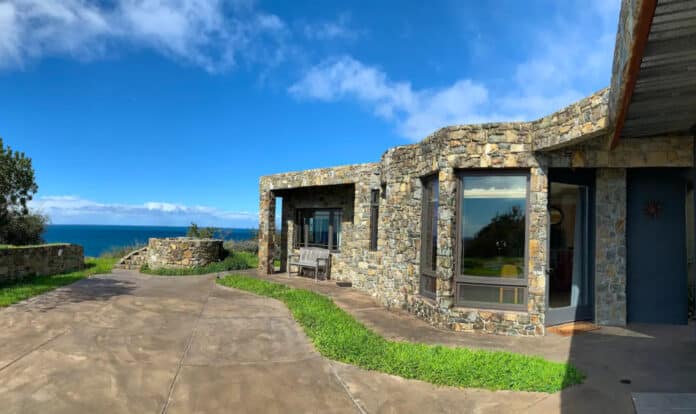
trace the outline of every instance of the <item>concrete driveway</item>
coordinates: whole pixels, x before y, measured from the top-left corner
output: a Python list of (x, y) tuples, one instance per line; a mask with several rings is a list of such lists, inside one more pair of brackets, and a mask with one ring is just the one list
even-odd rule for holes
[(182, 277), (155, 277), (122, 271), (87, 279), (0, 311), (0, 410), (4, 413), (174, 413), (221, 412), (308, 413), (525, 412), (548, 398), (549, 394), (498, 392), (441, 387), (363, 370), (326, 360), (318, 354), (281, 302), (217, 286), (212, 276)]

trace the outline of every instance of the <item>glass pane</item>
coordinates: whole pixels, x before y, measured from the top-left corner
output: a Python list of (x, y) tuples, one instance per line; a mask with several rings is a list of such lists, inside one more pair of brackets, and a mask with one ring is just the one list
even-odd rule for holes
[(553, 182), (551, 186), (549, 198), (550, 212), (550, 219), (549, 296), (549, 307), (554, 308), (576, 306), (585, 300), (579, 296), (584, 284), (584, 263), (583, 256), (585, 218), (584, 208), (587, 191), (585, 186)]
[(458, 284), (458, 302), (479, 302), (497, 304), (510, 304), (515, 305), (524, 303), (524, 287), (496, 286), (479, 285), (465, 284)]
[(341, 234), (342, 210), (328, 210), (302, 210), (298, 211), (297, 239), (300, 245), (304, 246), (305, 233), (304, 226), (307, 226), (308, 240), (308, 245), (310, 246), (327, 248), (329, 239), (329, 224), (331, 223), (333, 227), (332, 244), (333, 249), (340, 247), (341, 239)]
[(472, 276), (491, 277), (524, 278), (524, 260), (526, 227), (525, 223), (527, 186), (527, 177), (520, 175), (487, 175), (485, 176), (467, 176), (462, 178), (463, 193), (461, 207), (462, 274)]

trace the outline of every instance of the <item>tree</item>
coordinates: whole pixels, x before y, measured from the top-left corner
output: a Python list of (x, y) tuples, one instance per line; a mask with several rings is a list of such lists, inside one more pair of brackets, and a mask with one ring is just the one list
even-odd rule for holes
[(22, 152), (12, 150), (9, 146), (5, 147), (0, 137), (0, 243), (7, 244), (27, 244), (40, 242), (46, 220), (44, 216), (29, 213), (28, 203), (38, 190), (31, 159)]
[(200, 228), (197, 224), (192, 222), (190, 226), (188, 227), (186, 236), (194, 238), (213, 238), (219, 229), (212, 227), (208, 227)]

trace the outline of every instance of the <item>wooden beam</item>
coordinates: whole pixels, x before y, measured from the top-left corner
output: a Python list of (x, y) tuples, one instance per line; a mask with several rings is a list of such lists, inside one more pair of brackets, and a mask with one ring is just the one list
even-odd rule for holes
[(625, 78), (625, 86), (623, 89), (623, 95), (620, 100), (620, 104), (619, 111), (617, 115), (615, 131), (610, 143), (610, 149), (614, 149), (618, 144), (623, 127), (624, 122), (639, 73), (640, 65), (646, 46), (657, 2), (657, 0), (643, 0), (639, 11), (637, 24), (635, 30), (635, 36), (632, 51)]

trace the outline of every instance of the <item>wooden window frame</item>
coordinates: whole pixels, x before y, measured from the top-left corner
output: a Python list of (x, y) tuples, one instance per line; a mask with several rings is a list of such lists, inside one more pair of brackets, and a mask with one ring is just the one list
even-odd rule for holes
[[(527, 311), (528, 297), (529, 223), (530, 169), (473, 169), (471, 170), (461, 170), (457, 172), (456, 201), (456, 250), (455, 265), (456, 273), (454, 278), (455, 284), (454, 301), (456, 306), (462, 307), (483, 308), (518, 311)], [(462, 230), (463, 218), (462, 214), (463, 192), (463, 178), (469, 176), (520, 176), (525, 177), (526, 185), (525, 208), (525, 229), (523, 278), (516, 278), (488, 277), (467, 275), (463, 273), (462, 250)], [(523, 299), (521, 304), (510, 304), (460, 300), (460, 290), (467, 285), (475, 285), (505, 288), (510, 287), (516, 287), (523, 288)]]

